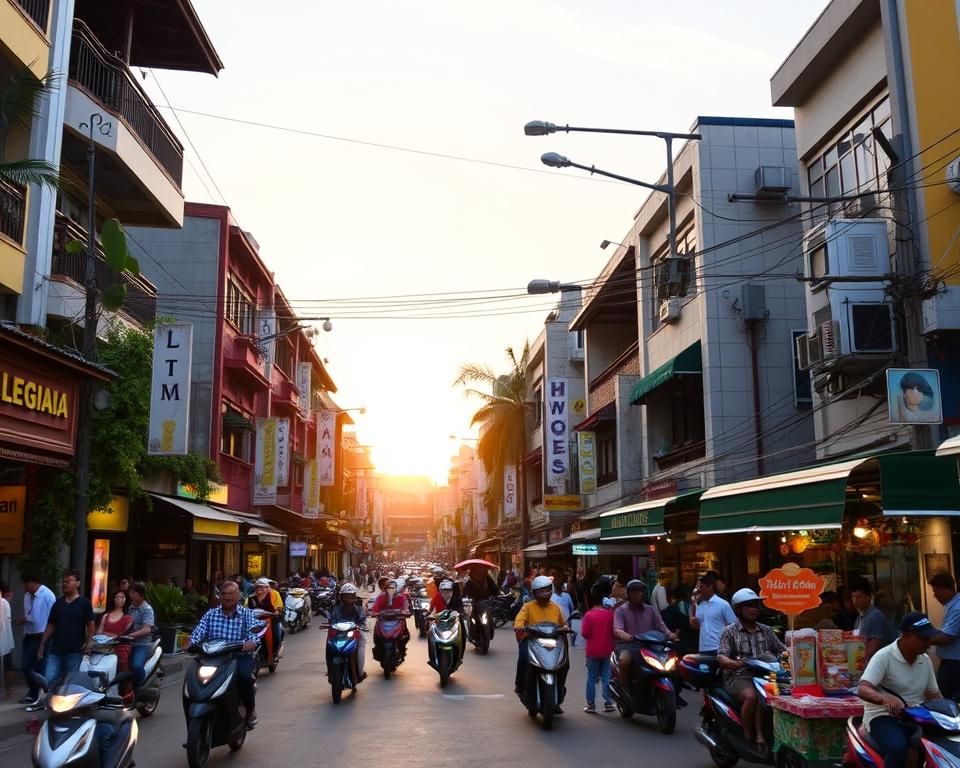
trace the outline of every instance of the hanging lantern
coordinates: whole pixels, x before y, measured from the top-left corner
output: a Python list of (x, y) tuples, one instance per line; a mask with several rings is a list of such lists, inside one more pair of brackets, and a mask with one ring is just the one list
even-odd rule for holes
[(789, 539), (789, 547), (791, 552), (795, 554), (801, 554), (806, 550), (809, 544), (809, 536), (802, 534), (798, 534)]
[(866, 539), (870, 531), (869, 521), (866, 518), (862, 517), (858, 518), (853, 529), (853, 534), (856, 539)]

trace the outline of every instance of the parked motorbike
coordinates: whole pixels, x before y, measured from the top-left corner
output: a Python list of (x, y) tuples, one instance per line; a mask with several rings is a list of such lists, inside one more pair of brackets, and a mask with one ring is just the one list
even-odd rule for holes
[(437, 614), (429, 623), (428, 638), (428, 664), (438, 672), (440, 679), (440, 687), (445, 688), (449, 682), (449, 678), (459, 667), (463, 660), (465, 645), (464, 635), (461, 625), (461, 618), (458, 612), (448, 609)]
[(256, 668), (257, 675), (263, 668), (267, 668), (271, 674), (276, 672), (284, 649), (282, 636), (277, 638), (273, 637), (274, 624), (273, 619), (274, 614), (261, 609), (254, 610), (254, 616), (260, 621), (265, 623), (266, 627), (261, 636), (261, 642), (257, 651)]
[[(32, 764), (39, 768), (81, 767), (94, 766), (98, 768), (126, 768), (134, 765), (134, 752), (138, 737), (138, 727), (133, 707), (124, 707), (122, 697), (108, 694), (117, 684), (134, 679), (135, 672), (124, 672), (110, 679), (103, 671), (86, 670), (67, 673), (46, 698), (47, 707), (51, 714), (43, 723), (37, 735), (32, 752)], [(46, 680), (36, 675), (33, 679), (46, 689)]]
[(490, 601), (481, 601), (474, 604), (471, 598), (463, 598), (463, 603), (468, 633), (468, 638), (481, 655), (487, 655), (494, 631), (494, 620)]
[(551, 730), (557, 706), (562, 702), (565, 691), (561, 685), (559, 672), (569, 665), (567, 638), (570, 629), (548, 622), (527, 625), (528, 640), (527, 645), (528, 661), (522, 692), (520, 697), (530, 716), (534, 718), (540, 714), (542, 729)]
[[(165, 674), (160, 662), (162, 655), (159, 639), (145, 641), (151, 646), (144, 664), (143, 676), (133, 684), (134, 706), (142, 717), (151, 717), (159, 703), (161, 681)], [(109, 681), (118, 678), (116, 648), (121, 645), (131, 645), (131, 638), (102, 635), (94, 635), (91, 653), (82, 659), (79, 670), (84, 671), (103, 672)], [(111, 696), (121, 696), (117, 684), (113, 684), (107, 692)], [(131, 670), (130, 680), (137, 678), (139, 670)]]
[[(919, 727), (920, 731), (918, 764), (930, 768), (953, 768), (960, 764), (960, 716), (955, 701), (943, 699), (931, 699), (917, 706), (905, 708), (901, 715), (902, 719)], [(851, 765), (860, 768), (884, 768), (884, 762), (879, 749), (862, 724), (862, 716), (848, 719), (847, 728), (848, 756)]]
[(291, 634), (305, 628), (310, 624), (312, 616), (310, 595), (306, 589), (298, 587), (294, 587), (289, 589), (284, 599), (284, 609), (283, 628)]
[(765, 747), (761, 752), (755, 742), (746, 740), (740, 717), (740, 702), (727, 692), (720, 679), (717, 657), (709, 655), (696, 654), (684, 656), (680, 663), (680, 676), (691, 688), (704, 689), (704, 703), (701, 712), (701, 722), (694, 732), (695, 738), (706, 747), (714, 763), (720, 768), (730, 768), (739, 760), (755, 763), (774, 765), (777, 759), (772, 750), (774, 742), (772, 709), (762, 683), (770, 674), (783, 675), (783, 669), (777, 660), (743, 659), (746, 671), (753, 675), (753, 682), (756, 688), (761, 715)]
[(340, 703), (344, 689), (355, 689), (360, 680), (357, 656), (361, 629), (355, 622), (346, 621), (332, 624), (328, 632), (327, 645), (327, 659), (328, 679), (331, 685), (333, 704)]
[(335, 605), (336, 597), (335, 589), (318, 585), (310, 590), (310, 597), (313, 616), (322, 616), (329, 621), (329, 618)]
[(389, 679), (391, 675), (405, 659), (405, 651), (403, 639), (406, 633), (406, 614), (398, 610), (386, 609), (377, 614), (377, 620), (374, 630), (374, 641), (373, 656), (381, 665), (385, 679)]

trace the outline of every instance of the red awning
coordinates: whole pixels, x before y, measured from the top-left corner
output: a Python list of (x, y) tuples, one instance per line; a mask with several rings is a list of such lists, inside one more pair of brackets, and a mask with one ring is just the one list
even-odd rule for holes
[(615, 420), (616, 414), (615, 403), (611, 402), (604, 406), (581, 422), (573, 427), (573, 431), (580, 431), (589, 429), (601, 421), (611, 421)]

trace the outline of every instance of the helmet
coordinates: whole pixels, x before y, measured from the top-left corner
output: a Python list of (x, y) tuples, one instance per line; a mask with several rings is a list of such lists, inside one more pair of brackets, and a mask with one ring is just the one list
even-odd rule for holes
[(389, 579), (386, 584), (387, 587), (393, 586), (394, 588), (398, 588), (398, 580), (394, 579)]
[(346, 594), (357, 594), (357, 590), (356, 586), (351, 583), (346, 583), (341, 586), (339, 591), (341, 595)]
[(626, 583), (626, 592), (629, 593), (633, 591), (639, 590), (646, 591), (647, 588), (645, 583), (638, 579), (632, 579)]
[(761, 599), (754, 590), (747, 588), (742, 588), (733, 595), (731, 601), (732, 606), (735, 607), (745, 602), (756, 601), (760, 601)]
[(531, 590), (536, 591), (547, 588), (552, 588), (553, 584), (552, 580), (549, 576), (541, 575), (534, 578), (531, 584)]
[(269, 579), (265, 577), (259, 577), (255, 582), (255, 586), (265, 586), (269, 587), (270, 583)]
[(446, 579), (440, 582), (439, 589), (442, 591), (449, 590), (453, 590), (453, 584), (450, 580)]

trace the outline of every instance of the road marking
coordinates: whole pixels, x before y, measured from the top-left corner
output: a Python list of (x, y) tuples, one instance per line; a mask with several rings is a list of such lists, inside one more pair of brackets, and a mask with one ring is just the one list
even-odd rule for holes
[(500, 699), (504, 698), (504, 694), (443, 694), (444, 699), (445, 698), (456, 700), (463, 700), (468, 698), (491, 699)]

